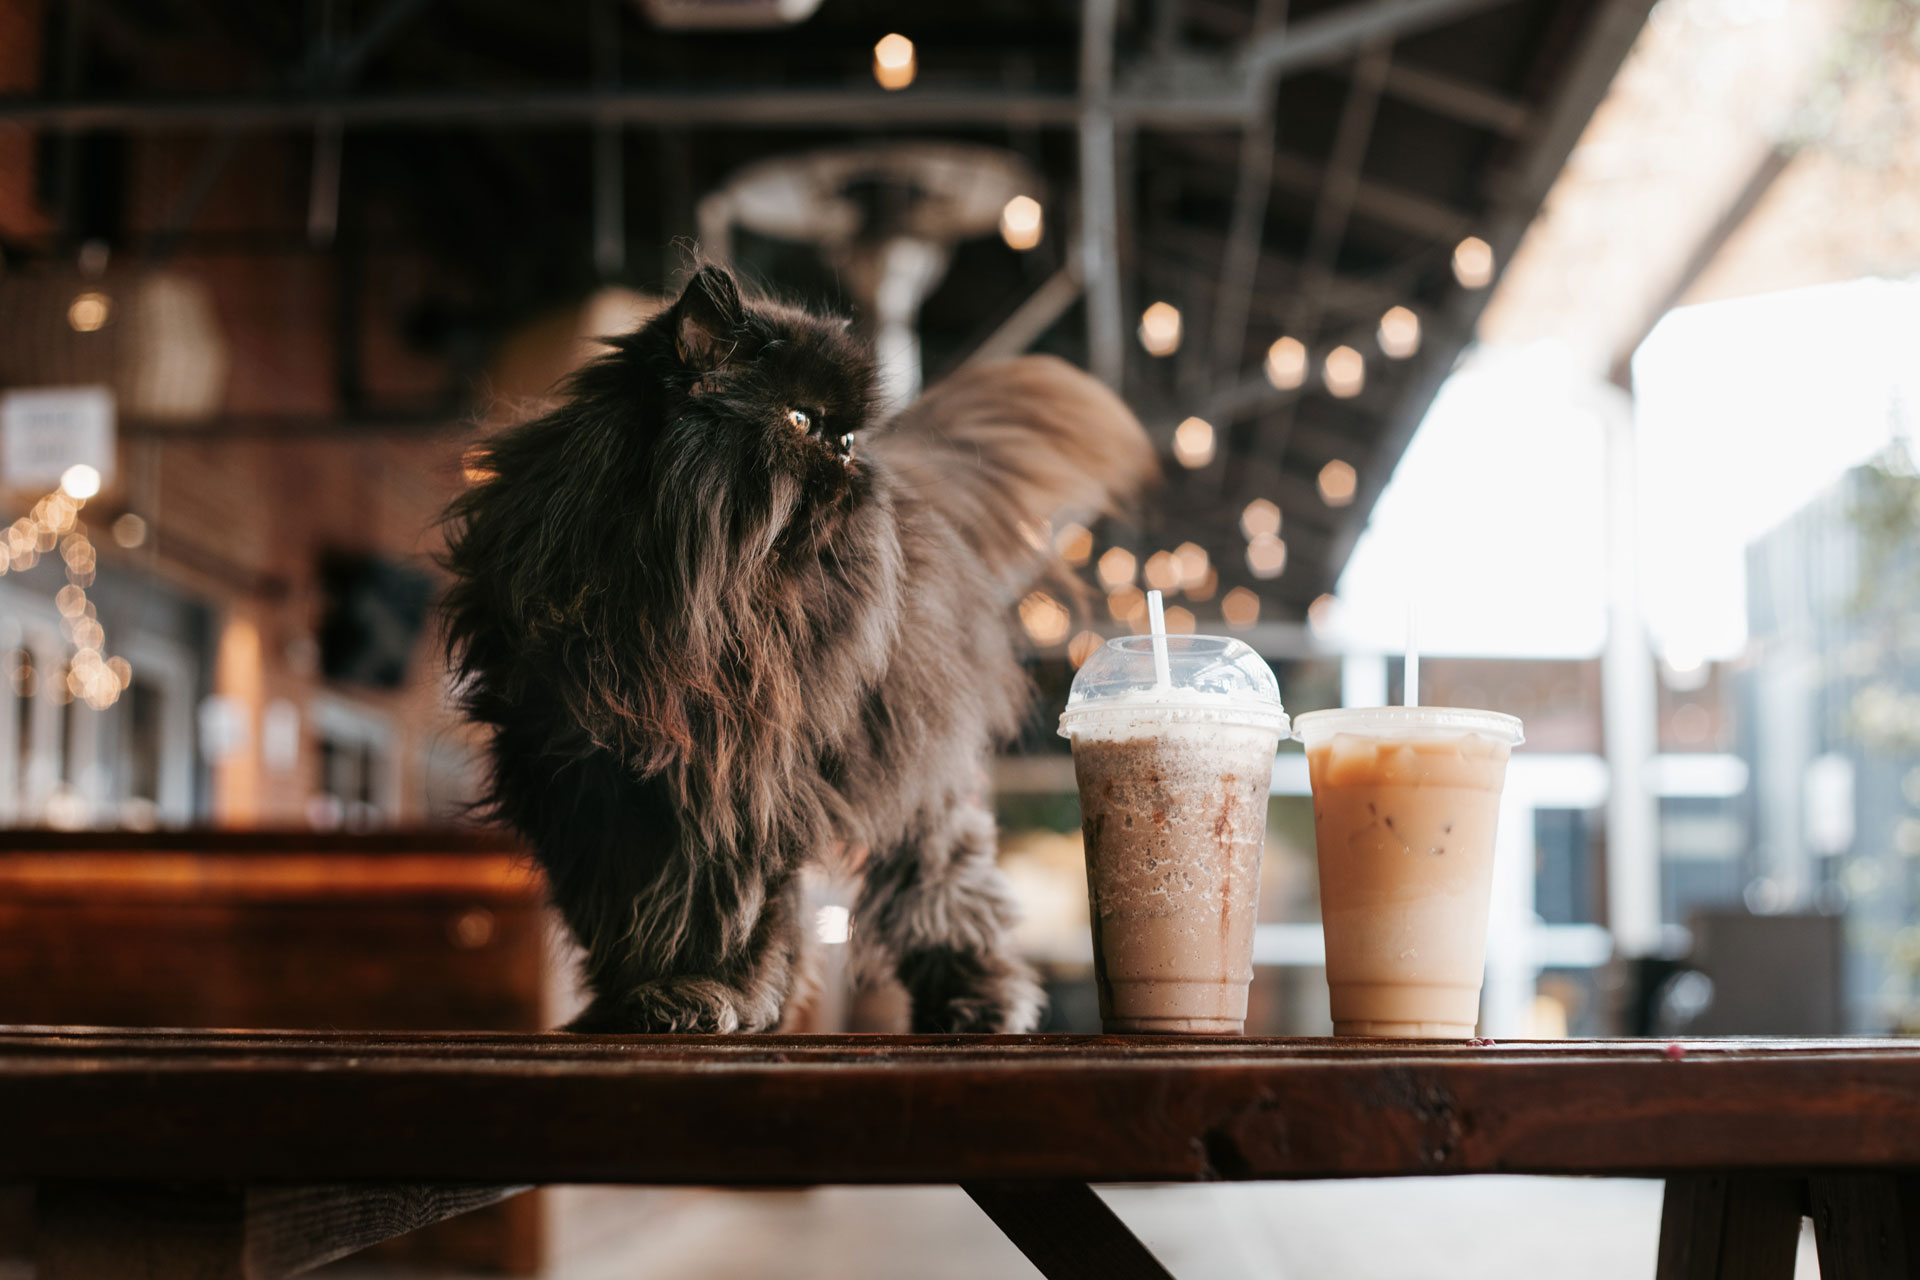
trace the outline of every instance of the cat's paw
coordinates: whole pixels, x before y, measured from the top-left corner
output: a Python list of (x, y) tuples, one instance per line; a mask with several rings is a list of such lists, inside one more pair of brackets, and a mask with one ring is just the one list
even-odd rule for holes
[(912, 1031), (925, 1034), (960, 1033), (1019, 1033), (1035, 1030), (1047, 1005), (1044, 993), (1023, 964), (998, 957), (981, 958), (974, 953), (934, 947), (913, 953), (900, 965), (900, 975), (912, 998)]
[(727, 1034), (765, 1028), (743, 1025), (740, 993), (726, 984), (710, 978), (662, 978), (615, 997), (602, 995), (566, 1027), (570, 1031), (586, 1034)]

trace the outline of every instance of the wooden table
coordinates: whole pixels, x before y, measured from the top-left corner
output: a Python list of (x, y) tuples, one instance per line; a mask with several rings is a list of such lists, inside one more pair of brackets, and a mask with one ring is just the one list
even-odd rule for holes
[(39, 1186), (38, 1280), (280, 1276), (536, 1183), (674, 1184), (959, 1183), (1048, 1277), (1165, 1277), (1165, 1271), (1089, 1189), (1088, 1183), (1503, 1173), (1662, 1177), (1667, 1183), (1658, 1276), (1790, 1278), (1801, 1215), (1813, 1214), (1825, 1279), (1915, 1275), (1920, 1256), (1920, 1047), (1898, 1041), (1527, 1042), (1457, 1044), (1306, 1040), (1055, 1037), (576, 1037), (567, 1035), (204, 1033), (18, 1028), (0, 1032), (0, 1178)]

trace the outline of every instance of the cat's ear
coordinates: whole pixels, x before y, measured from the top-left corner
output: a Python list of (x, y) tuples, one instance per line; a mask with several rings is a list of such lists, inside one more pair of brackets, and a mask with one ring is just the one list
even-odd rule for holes
[(676, 352), (687, 368), (706, 373), (724, 367), (743, 335), (744, 309), (735, 278), (723, 267), (705, 265), (694, 275), (673, 307), (673, 328)]

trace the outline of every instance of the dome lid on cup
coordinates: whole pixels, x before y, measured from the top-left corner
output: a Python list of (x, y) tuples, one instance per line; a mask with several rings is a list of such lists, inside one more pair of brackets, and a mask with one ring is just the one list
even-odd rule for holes
[(1269, 729), (1284, 737), (1290, 728), (1275, 675), (1258, 654), (1245, 643), (1229, 637), (1179, 634), (1166, 637), (1171, 682), (1164, 686), (1157, 683), (1152, 636), (1128, 636), (1110, 640), (1086, 660), (1075, 677), (1058, 732), (1071, 739), (1076, 730), (1110, 726), (1134, 716)]

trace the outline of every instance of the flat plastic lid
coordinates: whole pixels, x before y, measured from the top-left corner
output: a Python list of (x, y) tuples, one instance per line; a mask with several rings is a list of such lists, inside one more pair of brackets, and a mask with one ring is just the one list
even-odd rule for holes
[(1156, 717), (1270, 729), (1285, 737), (1289, 726), (1276, 677), (1259, 655), (1245, 643), (1228, 637), (1180, 634), (1167, 636), (1170, 685), (1157, 685), (1152, 637), (1130, 636), (1110, 640), (1086, 660), (1076, 675), (1059, 728), (1061, 736), (1072, 738), (1075, 728), (1110, 724), (1121, 718)]
[(1507, 714), (1476, 709), (1390, 706), (1384, 707), (1331, 709), (1304, 713), (1294, 722), (1293, 737), (1310, 745), (1340, 733), (1392, 738), (1451, 736), (1470, 733), (1488, 736), (1514, 747), (1524, 742), (1521, 719)]

